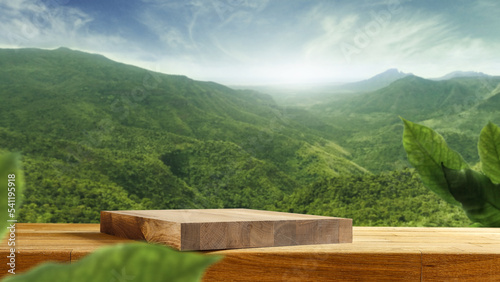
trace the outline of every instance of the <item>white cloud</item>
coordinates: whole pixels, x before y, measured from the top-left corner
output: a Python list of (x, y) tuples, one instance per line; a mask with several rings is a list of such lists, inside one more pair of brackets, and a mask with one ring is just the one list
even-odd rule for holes
[(88, 40), (85, 27), (88, 23), (92, 21), (92, 17), (84, 13), (77, 9), (62, 5), (55, 1), (44, 2), (23, 0), (21, 1), (14, 1), (0, 0), (0, 4), (4, 9), (1, 14), (2, 26), (0, 29), (1, 39), (0, 44), (4, 47), (16, 48), (17, 47), (29, 47), (52, 48), (61, 46), (72, 47), (79, 46), (85, 49), (85, 46), (81, 46), (81, 39)]
[[(455, 70), (474, 70), (499, 74), (500, 70), (496, 50), (500, 50), (500, 32), (493, 28), (498, 21), (497, 15), (500, 10), (494, 1), (484, 0), (474, 2), (465, 7), (458, 5), (445, 6), (446, 10), (433, 9), (431, 4), (393, 0), (365, 1), (361, 4), (341, 3), (330, 1), (287, 1), (283, 4), (269, 0), (249, 1), (218, 0), (210, 1), (197, 0), (177, 1), (143, 0), (143, 5), (130, 12), (133, 20), (121, 21), (120, 17), (113, 18), (113, 26), (103, 26), (99, 13), (92, 14), (54, 0), (41, 1), (29, 0), (14, 1), (0, 0), (0, 46), (52, 48), (64, 46), (80, 50), (103, 54), (113, 59), (168, 73), (184, 74), (196, 79), (221, 81), (225, 83), (251, 81), (284, 82), (333, 81), (368, 77), (393, 66), (425, 77), (436, 76)], [(148, 39), (141, 40), (141, 34), (128, 35), (129, 30), (144, 30)], [(134, 24), (141, 25), (140, 29), (126, 28)]]
[(338, 50), (338, 46), (344, 41), (346, 40), (346, 31), (351, 29), (352, 26), (356, 25), (359, 19), (359, 15), (350, 15), (342, 17), (337, 17), (329, 15), (320, 20), (323, 34), (313, 39), (306, 44), (305, 49), (305, 56), (308, 60), (313, 61), (324, 60), (324, 55), (337, 53), (333, 50)]
[(389, 68), (395, 67), (427, 77), (432, 77), (456, 70), (481, 69), (492, 69), (491, 65), (499, 45), (478, 37), (464, 36), (463, 31), (457, 28), (456, 22), (450, 21), (449, 15), (445, 16), (437, 12), (423, 11), (401, 6), (397, 13), (388, 13), (390, 9), (384, 10), (367, 10), (351, 14), (340, 13), (332, 15), (331, 11), (324, 9), (315, 10), (311, 14), (321, 26), (323, 33), (308, 42), (304, 52), (308, 61), (320, 66), (329, 68), (332, 74), (337, 74), (339, 69), (345, 70), (343, 75), (346, 79), (353, 74), (368, 77)]
[(0, 0), (0, 7), (6, 8), (0, 14), (0, 18), (2, 22), (0, 29), (0, 47), (5, 48), (20, 48), (33, 47), (51, 49), (63, 46), (78, 50), (104, 54), (108, 55), (112, 58), (122, 58), (126, 59), (129, 57), (125, 53), (133, 54), (140, 49), (137, 44), (135, 44), (128, 39), (116, 34), (110, 35), (102, 34), (97, 31), (91, 31), (88, 26), (95, 19), (90, 15), (85, 13), (79, 9), (64, 5), (65, 1), (34, 1), (28, 0), (16, 1)]

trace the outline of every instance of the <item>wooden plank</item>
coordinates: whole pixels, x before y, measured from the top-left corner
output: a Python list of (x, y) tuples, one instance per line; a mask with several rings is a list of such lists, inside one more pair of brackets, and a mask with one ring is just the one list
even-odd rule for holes
[[(500, 229), (492, 228), (406, 228), (384, 227), (353, 227), (353, 244), (328, 244), (221, 250), (203, 252), (209, 254), (219, 254), (224, 256), (224, 260), (208, 269), (204, 281), (222, 281), (226, 280), (247, 281), (317, 281), (340, 280), (363, 281), (420, 281), (420, 277), (425, 281), (500, 281)], [(103, 246), (133, 241), (101, 233), (99, 224), (25, 224), (19, 223), (16, 227), (16, 241), (19, 240), (16, 270), (20, 273), (44, 261), (50, 260), (75, 262)], [(0, 277), (7, 275), (6, 258), (9, 252), (6, 239), (0, 241)], [(281, 229), (281, 234), (288, 234), (286, 223)], [(242, 237), (235, 237), (230, 240), (247, 240)]]
[(327, 244), (352, 242), (352, 220), (340, 218), (266, 211), (242, 209), (209, 209), (205, 210), (158, 210), (136, 211), (101, 211), (101, 232), (125, 238), (165, 244), (179, 250), (210, 250), (263, 247), (320, 244)]

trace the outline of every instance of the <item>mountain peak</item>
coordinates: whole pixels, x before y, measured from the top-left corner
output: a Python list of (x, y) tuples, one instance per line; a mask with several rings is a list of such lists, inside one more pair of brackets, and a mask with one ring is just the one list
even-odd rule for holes
[(378, 75), (385, 74), (400, 74), (404, 73), (399, 70), (400, 69), (395, 68), (391, 68), (387, 70), (380, 74)]
[(60, 47), (56, 49), (53, 50), (56, 51), (74, 51), (69, 48), (65, 47), (64, 47)]
[(361, 81), (352, 83), (344, 84), (341, 88), (346, 89), (353, 91), (358, 91), (365, 92), (374, 91), (385, 87), (389, 85), (393, 82), (400, 79), (413, 74), (411, 74), (402, 72), (396, 68), (391, 68), (387, 70), (368, 79)]
[(396, 80), (404, 77), (408, 75), (411, 75), (411, 73), (405, 73), (401, 71), (396, 68), (391, 68), (381, 73), (376, 75), (369, 79), (382, 78), (392, 80), (394, 81), (394, 79)]

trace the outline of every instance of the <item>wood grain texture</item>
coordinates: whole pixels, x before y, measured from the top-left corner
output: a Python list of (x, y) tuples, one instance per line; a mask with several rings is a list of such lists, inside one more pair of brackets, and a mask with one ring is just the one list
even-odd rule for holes
[[(353, 227), (353, 244), (331, 244), (239, 249), (208, 251), (203, 253), (224, 255), (224, 259), (210, 268), (204, 276), (204, 281), (437, 281), (500, 281), (500, 229), (490, 228), (405, 228), (383, 227)], [(99, 224), (24, 224), (18, 223), (16, 228), (19, 254), (16, 270), (20, 273), (44, 261), (75, 262), (103, 246), (134, 241), (101, 233)], [(6, 257), (8, 253), (7, 241), (0, 240), (0, 277), (7, 275)], [(281, 229), (285, 235), (287, 228), (285, 223)]]
[(326, 252), (295, 253), (277, 252), (227, 253), (223, 261), (211, 267), (205, 275), (203, 281), (347, 281), (389, 281), (393, 280), (410, 281), (419, 281), (421, 274), (421, 257), (419, 252), (379, 254), (367, 253), (342, 253), (338, 254)]
[[(15, 266), (15, 274), (21, 273), (28, 270), (33, 267), (41, 263), (50, 261), (55, 262), (64, 262), (69, 263), (71, 260), (71, 249), (50, 250), (46, 250), (42, 251), (39, 249), (16, 249)], [(0, 277), (8, 273), (10, 266), (6, 264), (9, 262), (9, 258), (6, 257), (10, 255), (8, 250), (0, 249)]]
[[(35, 224), (17, 223), (16, 228), (16, 273), (21, 273), (34, 267), (44, 262), (63, 262), (70, 263), (74, 258), (75, 251), (80, 252), (80, 257), (87, 255), (98, 248), (102, 246), (133, 241), (106, 234), (100, 233), (98, 224)], [(9, 247), (5, 239), (0, 242), (0, 278), (8, 274), (7, 256), (9, 255)]]
[(423, 271), (422, 276), (424, 280), (455, 281), (500, 281), (500, 254), (445, 254), (423, 253), (422, 256)]
[(138, 211), (101, 211), (101, 232), (125, 238), (165, 244), (179, 250), (210, 250), (301, 245), (343, 243), (352, 242), (352, 219), (265, 211), (242, 209), (210, 209), (206, 210), (160, 210)]

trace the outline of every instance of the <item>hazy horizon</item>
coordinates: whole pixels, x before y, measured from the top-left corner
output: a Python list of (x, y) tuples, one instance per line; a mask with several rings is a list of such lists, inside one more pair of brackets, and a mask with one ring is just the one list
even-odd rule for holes
[(148, 0), (122, 1), (23, 0), (15, 2), (0, 0), (0, 48), (35, 48), (52, 49), (61, 47), (101, 54), (113, 60), (164, 73), (185, 75), (196, 80), (208, 80), (229, 85), (299, 85), (352, 82), (367, 79), (392, 68), (426, 78), (437, 78), (454, 71), (474, 71), (494, 75), (500, 74), (500, 64), (496, 58), (496, 52), (500, 46), (500, 30), (493, 28), (499, 25), (500, 6), (493, 0), (471, 1), (408, 1), (404, 0), (372, 1), (350, 1), (258, 0), (170, 1)]

